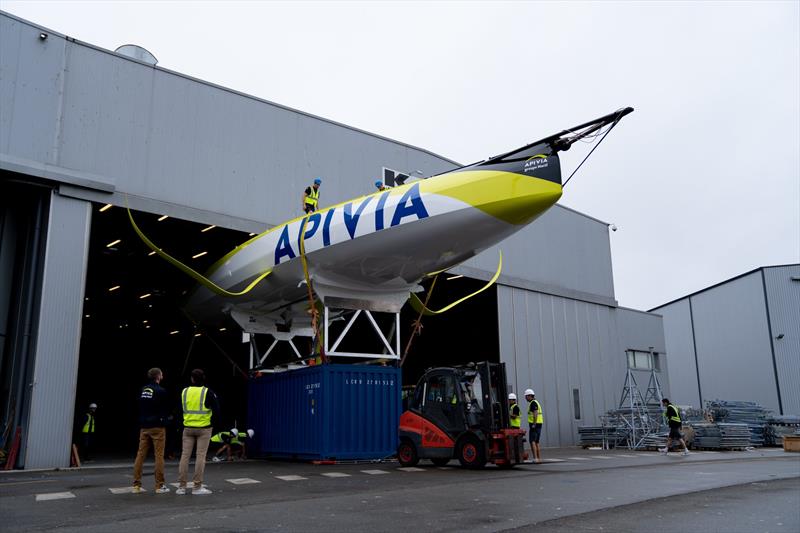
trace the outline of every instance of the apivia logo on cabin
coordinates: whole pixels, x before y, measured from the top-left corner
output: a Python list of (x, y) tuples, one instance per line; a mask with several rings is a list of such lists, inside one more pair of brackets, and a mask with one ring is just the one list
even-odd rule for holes
[[(303, 219), (299, 226), (296, 241), (293, 243), (290, 237), (289, 224), (283, 226), (275, 248), (274, 257), (274, 266), (297, 257), (296, 250), (300, 250), (301, 240), (305, 242), (314, 237), (321, 228), (322, 234), (322, 246), (326, 247), (348, 239), (354, 239), (358, 228), (368, 223), (367, 233), (384, 230), (386, 222), (386, 216), (389, 212), (386, 208), (387, 200), (392, 191), (386, 191), (379, 195), (371, 195), (363, 198), (358, 205), (354, 207), (354, 202), (348, 202), (340, 206), (312, 214)], [(388, 227), (392, 227), (416, 220), (426, 219), (429, 215), (419, 190), (419, 184), (413, 184), (402, 196), (393, 209)], [(347, 237), (331, 241), (331, 226), (335, 219), (341, 221), (346, 229)], [(374, 217), (361, 216), (373, 211), (371, 204), (375, 199)]]

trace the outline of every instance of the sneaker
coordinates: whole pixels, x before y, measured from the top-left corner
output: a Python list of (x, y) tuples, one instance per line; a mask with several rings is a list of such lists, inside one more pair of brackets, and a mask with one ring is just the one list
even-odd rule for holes
[(690, 453), (688, 449), (686, 447), (683, 451), (682, 455), (684, 456), (688, 456)]
[(146, 490), (140, 486), (136, 486), (136, 484), (133, 488), (132, 493), (137, 494), (141, 493), (146, 492)]
[(661, 447), (663, 448), (659, 448), (659, 452), (663, 455), (666, 455), (668, 451), (669, 450), (665, 447)]
[(214, 456), (212, 459), (212, 461), (216, 463), (221, 462), (221, 460), (218, 456)]
[(176, 489), (175, 493), (178, 495), (185, 495), (186, 493), (186, 488), (184, 487), (180, 487)]
[(160, 494), (165, 493), (169, 493), (170, 491), (169, 487), (165, 485), (163, 485), (156, 489), (155, 488), (155, 493)]
[(201, 488), (197, 488), (193, 489), (192, 494), (195, 495), (203, 495), (212, 494), (212, 491), (204, 486), (199, 487)]

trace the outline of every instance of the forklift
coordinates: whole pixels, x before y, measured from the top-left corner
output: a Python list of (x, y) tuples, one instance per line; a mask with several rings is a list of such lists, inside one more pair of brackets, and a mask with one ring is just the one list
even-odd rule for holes
[(437, 466), (444, 466), (453, 458), (458, 459), (462, 466), (469, 468), (483, 468), (488, 461), (502, 468), (510, 468), (527, 458), (524, 448), (525, 430), (510, 427), (509, 409), (506, 402), (507, 382), (504, 363), (479, 362), (457, 367), (439, 367), (426, 370), (408, 399), (408, 407), (400, 418), (398, 456), (399, 463), (405, 467), (416, 465), (420, 459), (429, 459)]

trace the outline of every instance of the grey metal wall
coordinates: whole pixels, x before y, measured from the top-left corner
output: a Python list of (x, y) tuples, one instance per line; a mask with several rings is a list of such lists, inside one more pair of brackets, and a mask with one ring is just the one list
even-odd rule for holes
[(144, 63), (50, 32), (46, 41), (39, 40), (40, 27), (6, 14), (0, 14), (0, 162), (3, 168), (84, 187), (67, 191), (99, 201), (109, 201), (124, 205), (126, 193), (132, 207), (254, 231), (299, 215), (302, 191), (317, 175), (324, 178), (320, 199), (325, 204), (335, 203), (370, 191), (383, 166), (403, 171), (421, 170), (427, 176), (453, 167), (456, 163), (422, 150)]
[(506, 285), (612, 306), (617, 305), (614, 295), (613, 277), (608, 224), (561, 206), (555, 206), (532, 224), (498, 245), (468, 261), (455, 271), (481, 278), (481, 272), (494, 274), (501, 249), (503, 253), (503, 272), (500, 282)]
[(800, 414), (800, 304), (800, 264), (776, 267), (767, 267), (751, 272), (652, 310), (663, 315), (670, 362), (669, 373), (674, 388), (687, 398), (699, 398), (703, 401), (718, 399), (755, 401), (770, 409), (787, 414)]
[(800, 414), (800, 265), (764, 268), (762, 271), (767, 297), (772, 339), (778, 376), (781, 405), (785, 414)]
[[(625, 348), (646, 349), (652, 346), (655, 351), (664, 352), (663, 330), (659, 316), (499, 285), (498, 290), (499, 332), (501, 361), (506, 363), (511, 387), (519, 394), (529, 387), (533, 388), (542, 406), (544, 418), (542, 445), (547, 446), (563, 446), (577, 443), (577, 426), (598, 424), (600, 415), (619, 404), (627, 366)], [(575, 419), (573, 389), (579, 389), (581, 419)], [(638, 376), (639, 386), (647, 386), (647, 377)], [(663, 385), (668, 391), (668, 382)]]
[(25, 468), (68, 466), (74, 415), (74, 400), (77, 381), (78, 359), (91, 215), (91, 203), (64, 197), (54, 192), (51, 197), (42, 288), (42, 303), (38, 320), (30, 410), (25, 435)]
[(698, 379), (694, 343), (694, 333), (692, 325), (689, 300), (687, 299), (657, 310), (663, 317), (666, 345), (669, 357), (670, 398), (678, 405), (690, 405), (700, 408), (703, 404)]

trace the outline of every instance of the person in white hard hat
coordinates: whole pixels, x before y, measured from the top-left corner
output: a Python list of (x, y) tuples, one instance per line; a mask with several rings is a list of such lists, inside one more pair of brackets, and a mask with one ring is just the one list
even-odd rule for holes
[(84, 460), (91, 461), (91, 456), (94, 446), (95, 434), (96, 430), (95, 423), (95, 415), (97, 408), (97, 403), (89, 403), (88, 409), (83, 418), (83, 424), (81, 428)]
[(516, 394), (510, 392), (508, 396), (509, 410), (510, 426), (513, 428), (519, 429), (521, 425), (521, 413), (517, 400)]
[(227, 452), (227, 460), (231, 461), (234, 456), (240, 459), (246, 459), (246, 451), (245, 440), (254, 436), (254, 430), (249, 429), (244, 433), (235, 428), (227, 432), (221, 432), (211, 438), (211, 442), (224, 444), (216, 453), (212, 459), (213, 462), (220, 462), (222, 453)]
[(535, 393), (531, 388), (525, 390), (525, 397), (528, 402), (528, 411), (529, 437), (531, 449), (534, 455), (534, 463), (541, 463), (541, 455), (539, 442), (543, 423), (543, 417), (541, 405), (535, 398)]

